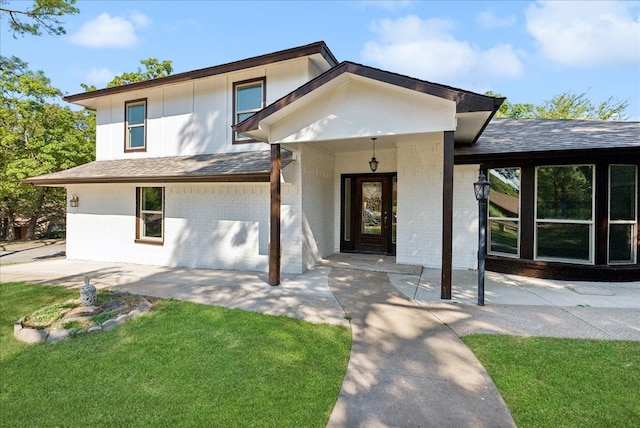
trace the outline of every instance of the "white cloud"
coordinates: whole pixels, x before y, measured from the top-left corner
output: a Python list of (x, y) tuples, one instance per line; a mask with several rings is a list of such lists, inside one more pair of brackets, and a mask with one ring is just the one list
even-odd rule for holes
[(116, 73), (106, 68), (102, 67), (103, 68), (92, 68), (89, 72), (85, 74), (86, 83), (91, 84), (97, 85), (99, 87), (104, 86), (113, 79)]
[(560, 64), (574, 66), (583, 66), (615, 64), (631, 64), (640, 62), (640, 27), (637, 2), (621, 2), (611, 1), (601, 2), (590, 1), (586, 2), (540, 2), (530, 5), (526, 11), (527, 29), (540, 45), (541, 54)]
[(83, 24), (79, 31), (70, 36), (70, 40), (74, 43), (85, 46), (103, 48), (107, 47), (126, 48), (135, 45), (138, 41), (138, 37), (135, 29), (149, 25), (150, 21), (147, 16), (134, 10), (128, 18), (112, 16), (107, 13), (103, 13), (96, 18)]
[(479, 13), (476, 17), (476, 21), (481, 27), (489, 29), (496, 28), (506, 28), (514, 26), (516, 23), (516, 17), (512, 15), (501, 17), (496, 16), (493, 12), (485, 11)]
[(395, 20), (384, 19), (374, 24), (373, 30), (378, 36), (378, 40), (366, 43), (362, 53), (363, 59), (377, 64), (382, 68), (435, 82), (451, 85), (459, 85), (463, 82), (474, 87), (486, 86), (488, 80), (494, 80), (498, 78), (516, 78), (522, 75), (524, 67), (517, 52), (508, 44), (498, 45), (486, 50), (473, 46), (469, 42), (456, 39), (451, 33), (456, 24), (452, 21), (437, 19), (422, 19), (413, 15)]

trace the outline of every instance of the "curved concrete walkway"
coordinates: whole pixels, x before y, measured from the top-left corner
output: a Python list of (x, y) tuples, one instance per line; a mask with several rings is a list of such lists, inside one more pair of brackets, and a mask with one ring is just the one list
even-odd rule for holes
[(351, 322), (353, 342), (350, 360), (340, 394), (327, 427), (514, 427), (515, 424), (498, 391), (484, 368), (454, 332), (424, 308), (401, 295), (391, 284), (385, 273), (333, 268), (329, 276), (329, 285)]

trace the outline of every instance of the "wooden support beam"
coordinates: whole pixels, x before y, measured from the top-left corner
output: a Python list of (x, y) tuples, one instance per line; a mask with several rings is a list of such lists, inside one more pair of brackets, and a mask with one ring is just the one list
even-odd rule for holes
[(280, 181), (281, 169), (281, 161), (280, 144), (272, 144), (271, 149), (270, 194), (270, 232), (269, 255), (269, 285), (276, 286), (280, 284), (281, 258), (281, 185)]
[(444, 131), (443, 178), (443, 197), (442, 226), (442, 259), (441, 282), (441, 299), (452, 299), (452, 249), (453, 227), (453, 194), (454, 172), (454, 131)]

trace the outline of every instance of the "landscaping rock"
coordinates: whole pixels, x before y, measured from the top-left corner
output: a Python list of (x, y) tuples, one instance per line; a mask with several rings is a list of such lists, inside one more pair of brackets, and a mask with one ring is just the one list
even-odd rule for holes
[(105, 331), (109, 331), (117, 327), (120, 324), (114, 319), (110, 319), (102, 323), (102, 329)]
[(89, 333), (99, 332), (103, 330), (102, 326), (92, 326), (94, 327), (90, 327), (87, 331)]
[(152, 305), (149, 301), (145, 300), (143, 300), (139, 305), (137, 309), (138, 310), (142, 313), (149, 311), (151, 309)]
[(28, 328), (22, 328), (16, 335), (17, 339), (23, 342), (30, 343), (36, 343), (45, 341), (48, 335), (48, 334), (45, 330), (41, 330)]
[(137, 309), (135, 309), (130, 312), (129, 312), (128, 316), (132, 319), (136, 318), (141, 315), (142, 315), (142, 312)]
[(116, 318), (116, 322), (120, 325), (124, 323), (129, 320), (130, 320), (130, 316), (129, 318), (128, 314), (124, 314), (122, 315), (121, 315)]
[(48, 336), (47, 338), (47, 342), (56, 342), (67, 339), (70, 335), (70, 331), (62, 328), (57, 328), (50, 331)]

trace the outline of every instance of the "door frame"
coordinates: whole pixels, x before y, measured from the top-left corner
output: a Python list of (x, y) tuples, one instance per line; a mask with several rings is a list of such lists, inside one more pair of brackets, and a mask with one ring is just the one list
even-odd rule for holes
[[(341, 185), (340, 214), (340, 252), (364, 253), (368, 253), (392, 255), (396, 255), (396, 245), (393, 241), (393, 181), (397, 176), (396, 172), (390, 173), (341, 174), (340, 187)], [(390, 209), (388, 216), (388, 223), (385, 236), (387, 251), (383, 252), (366, 250), (359, 249), (356, 237), (357, 233), (359, 208), (357, 199), (358, 190), (356, 186), (357, 179), (376, 179), (387, 180), (387, 189), (386, 202)]]

